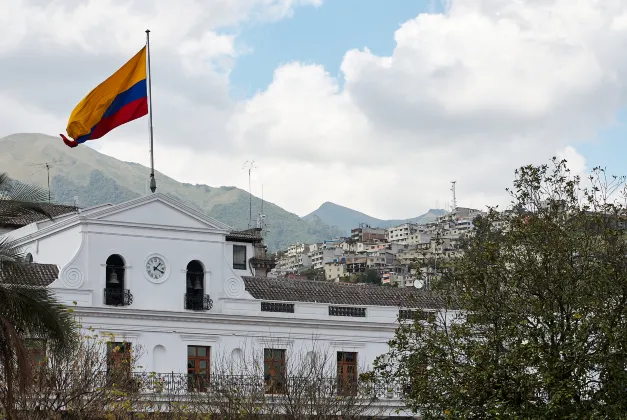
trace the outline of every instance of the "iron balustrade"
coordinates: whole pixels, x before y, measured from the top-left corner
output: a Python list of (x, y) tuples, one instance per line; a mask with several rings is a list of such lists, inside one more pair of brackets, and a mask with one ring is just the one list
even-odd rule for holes
[(185, 309), (189, 310), (202, 311), (206, 311), (211, 310), (213, 306), (213, 302), (209, 295), (203, 294), (199, 294), (185, 293), (184, 298), (184, 304)]
[(354, 307), (333, 306), (329, 306), (329, 316), (340, 316), (361, 317), (366, 317), (366, 308)]
[(208, 375), (179, 373), (132, 372), (133, 382), (142, 393), (175, 394), (203, 393), (219, 395), (236, 395), (240, 396), (271, 395), (281, 396), (292, 392), (301, 393), (305, 390), (315, 388), (317, 394), (323, 396), (353, 396), (366, 398), (387, 399), (402, 399), (407, 388), (397, 384), (357, 380), (351, 381), (335, 377), (322, 378), (300, 377), (277, 378), (273, 381), (280, 381), (281, 387), (274, 386), (262, 375), (258, 376), (250, 375)]
[(290, 313), (294, 313), (294, 304), (290, 303), (272, 302), (261, 302), (261, 312), (277, 312)]
[(116, 306), (128, 306), (132, 304), (133, 300), (133, 296), (129, 289), (111, 288), (104, 288), (104, 301), (105, 305)]

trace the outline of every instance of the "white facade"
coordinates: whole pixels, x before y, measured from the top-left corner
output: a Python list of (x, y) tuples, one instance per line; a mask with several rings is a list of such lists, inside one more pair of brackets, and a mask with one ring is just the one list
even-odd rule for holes
[(339, 279), (347, 275), (346, 266), (344, 263), (330, 262), (325, 264), (324, 268), (325, 272), (325, 278), (327, 281), (331, 281)]
[[(247, 343), (261, 348), (273, 339), (300, 348), (316, 337), (333, 349), (354, 349), (365, 366), (371, 365), (375, 357), (386, 351), (386, 343), (393, 335), (399, 307), (366, 306), (367, 316), (360, 319), (329, 316), (328, 303), (295, 302), (295, 313), (270, 313), (260, 311), (260, 302), (246, 290), (243, 277), (255, 274), (249, 266), (244, 269), (233, 269), (233, 246), (245, 246), (247, 259), (253, 255), (253, 244), (229, 242), (225, 239), (230, 228), (160, 194), (155, 194), (118, 205), (88, 210), (55, 222), (42, 222), (26, 226), (10, 233), (34, 257), (34, 262), (59, 265), (60, 275), (50, 286), (65, 304), (73, 306), (85, 327), (93, 327), (98, 331), (112, 333), (142, 346), (146, 351), (141, 365), (154, 372), (186, 372), (186, 347), (192, 344), (212, 346), (212, 352), (230, 354)], [(104, 305), (106, 259), (114, 253), (124, 259), (124, 286), (133, 296), (131, 305), (118, 307)], [(204, 269), (204, 289), (214, 303), (210, 311), (198, 312), (184, 309), (186, 265), (193, 260), (199, 261)], [(167, 264), (164, 276), (156, 281), (145, 272), (146, 262), (153, 256), (158, 256)]]
[(342, 256), (344, 252), (341, 248), (323, 248), (309, 254), (314, 269), (323, 269), (326, 263), (332, 262), (338, 259)]
[[(376, 357), (387, 351), (387, 341), (392, 338), (397, 325), (398, 305), (356, 305), (365, 309), (365, 317), (331, 316), (331, 303), (324, 303), (315, 296), (308, 296), (306, 301), (286, 301), (293, 306), (293, 313), (265, 312), (261, 310), (261, 300), (254, 297), (248, 288), (255, 280), (255, 273), (250, 261), (254, 254), (254, 244), (227, 238), (231, 228), (161, 194), (154, 194), (117, 205), (101, 206), (59, 219), (31, 224), (9, 233), (37, 263), (57, 264), (60, 277), (49, 285), (65, 305), (74, 306), (83, 328), (93, 328), (100, 334), (110, 333), (143, 349), (140, 365), (149, 371), (187, 373), (187, 346), (210, 346), (212, 361), (249, 352), (262, 354), (264, 348), (282, 348), (289, 352), (304, 352), (313, 347), (322, 347), (331, 352), (344, 351), (357, 352), (360, 370), (369, 369)], [(108, 306), (105, 301), (105, 290), (108, 286), (106, 261), (112, 255), (120, 255), (124, 261), (123, 286), (132, 296), (132, 303), (124, 306)], [(185, 301), (187, 266), (192, 261), (199, 261), (204, 272), (202, 282), (203, 292), (212, 300), (212, 307), (204, 311), (187, 310)], [(164, 274), (155, 280), (149, 273), (151, 265), (146, 263), (154, 257), (165, 264)], [(234, 259), (235, 247), (244, 247), (246, 264), (240, 267)], [(344, 288), (340, 296), (361, 295), (357, 286), (332, 285)], [(271, 280), (297, 283), (303, 280)], [(267, 302), (287, 302), (276, 298)]]
[(301, 244), (294, 244), (289, 246), (286, 251), (286, 256), (291, 257), (304, 254), (307, 250), (309, 246), (303, 243), (299, 243)]
[(418, 225), (413, 223), (405, 223), (400, 225), (387, 229), (387, 238), (388, 242), (393, 243), (395, 242), (400, 243), (405, 243), (408, 237), (419, 231), (418, 230)]

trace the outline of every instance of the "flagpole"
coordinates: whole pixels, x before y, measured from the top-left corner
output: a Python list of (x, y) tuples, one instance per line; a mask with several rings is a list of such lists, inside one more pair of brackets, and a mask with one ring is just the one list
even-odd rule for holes
[(153, 140), (152, 105), (151, 82), (150, 57), (150, 53), (149, 36), (150, 30), (148, 29), (144, 32), (146, 32), (147, 65), (148, 87), (148, 100), (149, 122), (150, 148), (150, 163), (151, 167), (150, 180), (150, 189), (153, 194), (156, 190), (156, 182), (154, 174), (154, 163)]

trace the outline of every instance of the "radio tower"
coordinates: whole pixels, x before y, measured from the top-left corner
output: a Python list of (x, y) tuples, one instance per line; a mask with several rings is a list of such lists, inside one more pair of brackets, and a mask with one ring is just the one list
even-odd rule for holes
[(456, 181), (452, 181), (451, 184), (452, 184), (451, 188), (452, 196), (452, 212), (455, 212), (456, 208), (457, 210), (456, 193)]

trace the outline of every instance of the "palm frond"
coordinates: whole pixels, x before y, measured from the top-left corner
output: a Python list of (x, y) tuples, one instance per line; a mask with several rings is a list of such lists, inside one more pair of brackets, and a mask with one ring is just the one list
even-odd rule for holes
[(0, 312), (11, 319), (15, 327), (22, 332), (34, 337), (45, 338), (52, 340), (61, 345), (70, 341), (73, 323), (72, 315), (68, 310), (61, 307), (55, 299), (53, 292), (49, 289), (37, 286), (3, 285), (0, 289), (0, 304), (4, 305)]
[(19, 182), (13, 180), (5, 173), (0, 173), (0, 200), (2, 200), (0, 204), (0, 219), (5, 219), (16, 218), (36, 214), (51, 218), (51, 214), (40, 204), (47, 201), (48, 193), (40, 187)]
[(0, 282), (12, 273), (5, 271), (13, 264), (26, 262), (26, 256), (17, 242), (13, 239), (9, 237), (0, 237)]

